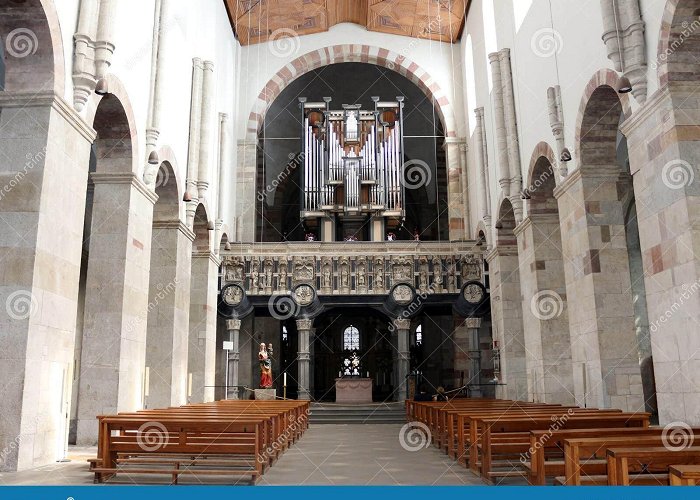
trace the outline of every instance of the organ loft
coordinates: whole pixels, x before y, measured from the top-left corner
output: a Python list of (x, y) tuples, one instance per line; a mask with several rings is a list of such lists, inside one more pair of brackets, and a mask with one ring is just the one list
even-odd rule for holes
[(362, 104), (343, 105), (341, 109), (332, 109), (333, 98), (324, 98), (324, 102), (310, 102), (305, 98), (299, 99), (302, 112), (303, 160), (303, 206), (300, 216), (308, 230), (319, 234), (321, 240), (328, 242), (337, 241), (339, 235), (346, 240), (365, 239), (382, 242), (388, 233), (396, 233), (405, 216), (404, 153), (404, 96), (398, 96), (395, 101), (383, 101), (378, 97), (372, 97), (373, 109), (363, 109)]

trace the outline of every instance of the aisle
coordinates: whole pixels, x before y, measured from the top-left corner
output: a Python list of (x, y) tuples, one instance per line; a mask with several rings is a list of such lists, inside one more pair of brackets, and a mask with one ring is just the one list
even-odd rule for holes
[(312, 425), (297, 444), (288, 450), (260, 480), (259, 485), (481, 485), (481, 480), (431, 445), (411, 452), (410, 446), (419, 447), (409, 440), (403, 448), (400, 438), (401, 424), (366, 424), (362, 425)]

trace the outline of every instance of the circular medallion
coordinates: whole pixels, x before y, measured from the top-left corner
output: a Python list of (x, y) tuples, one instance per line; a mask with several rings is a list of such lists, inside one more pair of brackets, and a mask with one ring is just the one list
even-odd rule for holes
[(466, 285), (463, 290), (463, 294), (464, 298), (469, 304), (476, 305), (480, 303), (484, 300), (485, 296), (485, 291), (483, 286), (481, 283), (473, 282)]
[(409, 286), (404, 284), (400, 284), (395, 287), (392, 292), (392, 297), (395, 302), (400, 305), (404, 305), (408, 304), (412, 302), (414, 297), (414, 293), (413, 289)]
[(294, 290), (293, 297), (295, 302), (300, 306), (307, 306), (311, 305), (314, 300), (315, 296), (315, 290), (309, 285), (305, 284), (301, 284)]
[(245, 293), (243, 289), (237, 284), (233, 284), (225, 287), (221, 293), (222, 301), (227, 305), (233, 307), (240, 305), (243, 300)]

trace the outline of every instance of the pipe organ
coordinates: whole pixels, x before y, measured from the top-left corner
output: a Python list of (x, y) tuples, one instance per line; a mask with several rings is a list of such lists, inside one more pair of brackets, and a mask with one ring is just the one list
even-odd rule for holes
[[(341, 110), (331, 110), (331, 98), (324, 98), (324, 102), (308, 102), (306, 98), (299, 98), (302, 113), (303, 163), (301, 203), (301, 218), (305, 225), (312, 230), (320, 228), (323, 220), (344, 224), (348, 227), (359, 227), (371, 219), (381, 221), (381, 232), (396, 227), (405, 216), (404, 155), (403, 114), (404, 99), (401, 95), (394, 101), (385, 102), (373, 96), (374, 110), (362, 109), (362, 105), (343, 105)], [(326, 237), (326, 242), (333, 239)]]

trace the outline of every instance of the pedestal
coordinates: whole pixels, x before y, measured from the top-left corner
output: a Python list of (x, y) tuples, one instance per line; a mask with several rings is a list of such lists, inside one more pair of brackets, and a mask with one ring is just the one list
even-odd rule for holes
[(364, 378), (337, 378), (335, 383), (336, 393), (336, 403), (364, 404), (373, 402), (372, 395), (372, 391), (373, 383), (372, 379)]
[(276, 389), (254, 389), (255, 400), (276, 400)]

